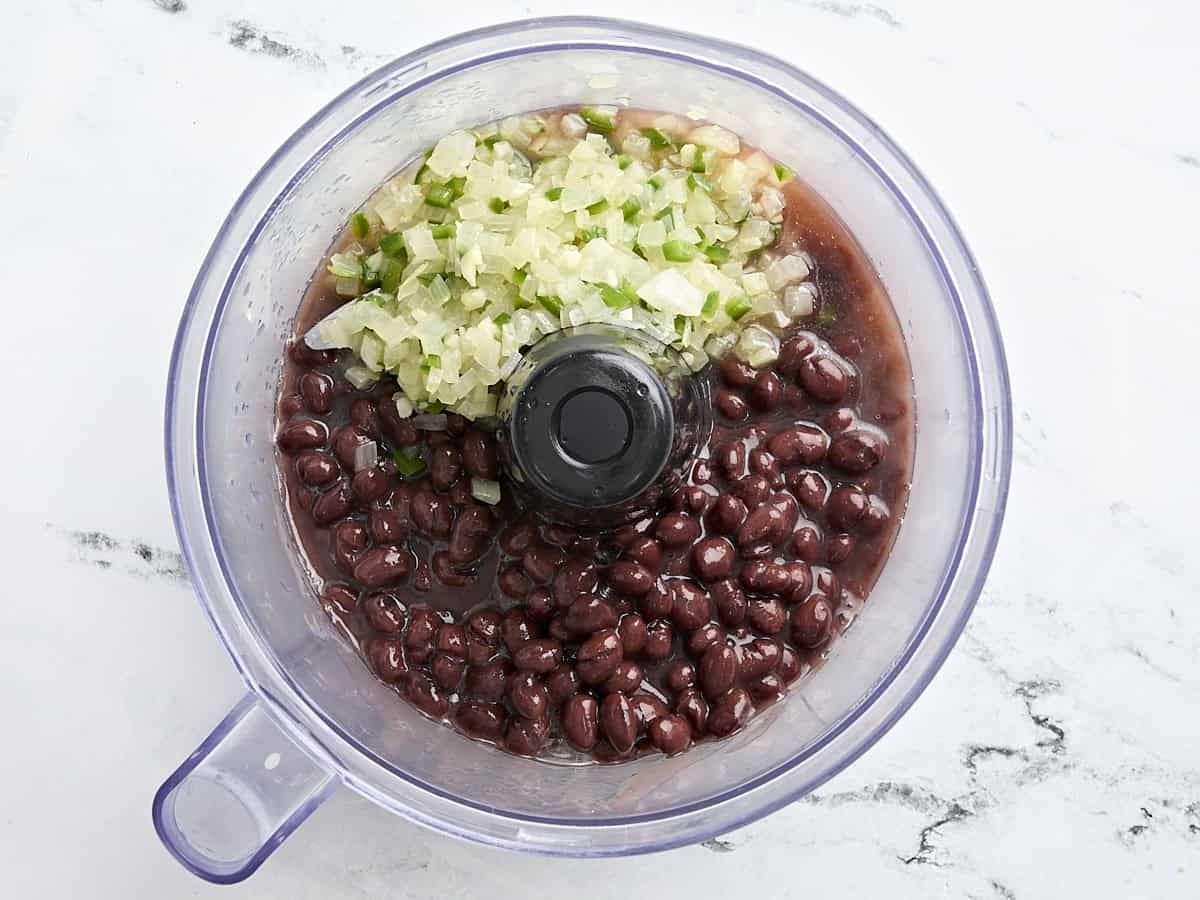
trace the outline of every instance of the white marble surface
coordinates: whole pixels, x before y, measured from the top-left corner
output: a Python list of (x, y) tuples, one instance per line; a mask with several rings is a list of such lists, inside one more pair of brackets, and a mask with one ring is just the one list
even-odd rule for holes
[[(949, 663), (908, 716), (858, 763), (808, 799), (721, 840), (655, 857), (595, 862), (537, 860), (468, 846), (418, 829), (342, 792), (232, 896), (289, 898), (522, 896), (585, 889), (588, 896), (730, 896), (744, 884), (771, 896), (1050, 898), (1196, 897), (1200, 883), (1200, 567), (1193, 549), (1200, 489), (1192, 468), (1200, 426), (1192, 397), (1200, 329), (1195, 262), (1200, 258), (1200, 117), (1196, 116), (1200, 14), (1188, 2), (1062, 4), (1017, 0), (998, 6), (924, 2), (690, 2), (661, 5), (609, 0), (602, 11), (719, 34), (790, 58), (854, 99), (914, 156), (957, 215), (987, 276), (1006, 336), (1015, 390), (1016, 454), (1008, 524), (981, 605)], [(160, 452), (163, 385), (171, 339), (192, 277), (227, 208), (266, 156), (316, 107), (385, 59), (457, 30), (537, 13), (597, 11), (575, 3), (414, 4), (385, 0), (306, 5), (282, 0), (54, 0), (7, 4), (0, 40), (0, 252), (8, 282), (0, 373), (3, 388), (0, 700), (7, 722), (0, 748), (0, 894), (9, 897), (192, 897), (217, 893), (168, 859), (148, 818), (151, 793), (242, 691), (185, 582), (170, 521)]]

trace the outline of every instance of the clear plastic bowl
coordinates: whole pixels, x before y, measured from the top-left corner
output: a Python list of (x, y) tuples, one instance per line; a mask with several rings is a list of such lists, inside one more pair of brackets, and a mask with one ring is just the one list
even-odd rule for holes
[[(949, 653), (978, 597), (1000, 527), (1010, 468), (1011, 412), (1006, 368), (994, 314), (973, 259), (948, 213), (917, 169), (873, 123), (838, 95), (786, 63), (741, 46), (616, 20), (565, 18), (516, 23), (461, 35), (400, 58), (359, 82), (310, 119), (276, 152), (240, 197), (215, 240), (186, 303), (170, 367), (166, 421), (166, 460), (176, 528), (198, 594), (250, 692), (160, 790), (153, 803), (154, 824), (167, 847), (192, 872), (216, 882), (244, 879), (339, 784), (408, 819), (480, 843), (544, 854), (598, 856), (643, 853), (696, 842), (748, 823), (814, 789), (861, 755), (910, 706)], [(424, 718), (378, 682), (321, 613), (300, 563), (281, 503), (272, 444), (280, 356), (306, 281), (352, 209), (394, 170), (448, 131), (521, 111), (577, 103), (616, 103), (681, 112), (697, 109), (770, 152), (805, 178), (829, 201), (862, 243), (890, 291), (908, 343), (917, 390), (918, 439), (911, 502), (894, 551), (864, 613), (821, 671), (731, 739), (703, 744), (676, 758), (651, 756), (618, 766), (564, 767), (506, 755)]]

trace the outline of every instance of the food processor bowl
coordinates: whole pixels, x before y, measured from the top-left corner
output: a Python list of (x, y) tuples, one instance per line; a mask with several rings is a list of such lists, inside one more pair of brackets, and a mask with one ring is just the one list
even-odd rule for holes
[[(170, 367), (166, 414), (166, 459), (175, 526), (196, 592), (247, 685), (248, 694), (156, 793), (152, 817), (165, 846), (192, 872), (216, 882), (246, 878), (335, 788), (344, 785), (394, 813), (439, 831), (493, 846), (568, 857), (637, 854), (700, 841), (761, 817), (822, 784), (879, 739), (917, 697), (950, 651), (979, 594), (999, 532), (1010, 472), (1011, 414), (1007, 373), (996, 322), (976, 265), (953, 221), (921, 174), (877, 126), (836, 93), (783, 61), (720, 41), (614, 20), (560, 17), (498, 26), (444, 40), (396, 60), (360, 81), (310, 119), (273, 155), (236, 203), (205, 259), (183, 312)], [(522, 111), (579, 103), (618, 104), (703, 115), (763, 148), (806, 180), (843, 219), (879, 272), (898, 314), (913, 366), (918, 427), (914, 476), (906, 520), (866, 608), (821, 669), (729, 739), (701, 743), (680, 756), (651, 755), (617, 765), (560, 765), (512, 756), (426, 718), (377, 680), (317, 604), (282, 501), (273, 443), (281, 357), (300, 300), (316, 266), (363, 197), (447, 132)]]

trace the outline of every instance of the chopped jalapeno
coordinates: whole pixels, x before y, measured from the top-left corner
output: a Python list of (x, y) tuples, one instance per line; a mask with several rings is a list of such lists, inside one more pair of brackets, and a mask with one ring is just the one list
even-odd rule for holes
[(697, 256), (698, 252), (697, 248), (693, 245), (681, 240), (670, 240), (663, 244), (662, 250), (665, 258), (670, 261), (675, 262), (686, 262), (693, 259)]
[(752, 309), (752, 303), (746, 296), (739, 296), (728, 301), (725, 307), (726, 311), (730, 318), (736, 321), (740, 319)]
[(661, 149), (673, 146), (673, 142), (664, 133), (657, 129), (652, 127), (647, 127), (640, 130), (641, 135), (645, 137), (649, 140), (651, 147), (657, 149)]
[(605, 133), (612, 131), (615, 125), (613, 118), (610, 114), (591, 107), (584, 107), (579, 110), (580, 117), (594, 130)]

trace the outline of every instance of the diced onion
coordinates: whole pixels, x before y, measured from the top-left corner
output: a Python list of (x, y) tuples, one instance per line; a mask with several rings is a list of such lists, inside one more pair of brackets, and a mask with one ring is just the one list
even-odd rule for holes
[(801, 318), (811, 315), (815, 308), (816, 291), (811, 282), (797, 285), (790, 285), (783, 291), (783, 309), (786, 314), (793, 319)]
[(604, 322), (639, 329), (676, 349), (694, 370), (737, 345), (740, 355), (762, 361), (779, 351), (771, 328), (782, 329), (815, 306), (813, 295), (791, 290), (807, 277), (812, 263), (800, 253), (769, 260), (762, 251), (776, 242), (783, 200), (770, 158), (756, 150), (743, 156), (739, 138), (728, 130), (674, 116), (657, 116), (648, 128), (627, 127), (617, 107), (587, 107), (564, 114), (515, 116), (473, 131), (449, 133), (420, 161), (385, 184), (361, 210), (371, 224), (367, 234), (330, 257), (328, 268), (338, 292), (353, 298), (306, 335), (313, 347), (350, 350), (357, 360), (345, 375), (357, 388), (373, 385), (384, 372), (400, 384), (394, 400), (398, 414), (425, 430), (443, 430), (447, 419), (440, 413), (413, 414), (415, 409), (448, 410), (473, 419), (495, 416), (501, 383), (513, 373), (530, 345), (562, 327)]
[(766, 277), (771, 290), (779, 291), (787, 286), (804, 280), (810, 274), (810, 260), (804, 255), (793, 254), (784, 257), (776, 261), (767, 268)]
[(374, 467), (378, 461), (378, 450), (376, 442), (372, 440), (360, 444), (354, 448), (353, 467), (355, 472)]
[(773, 333), (758, 325), (750, 325), (742, 333), (737, 343), (735, 351), (740, 359), (755, 368), (761, 368), (774, 362), (779, 356), (780, 343), (778, 337)]
[(402, 392), (398, 392), (393, 395), (393, 402), (398, 416), (403, 419), (407, 418), (413, 414), (414, 410), (414, 406), (407, 396)]
[(426, 431), (445, 431), (448, 426), (448, 422), (446, 414), (442, 413), (436, 414), (420, 414), (413, 416), (412, 422), (416, 429)]
[(572, 138), (580, 138), (587, 132), (588, 128), (587, 124), (582, 117), (575, 113), (571, 113), (562, 117), (560, 126), (563, 134), (567, 137)]
[(498, 505), (501, 500), (501, 484), (497, 481), (472, 477), (470, 482), (472, 496), (481, 502), (491, 505)]
[(364, 390), (375, 384), (379, 378), (379, 374), (361, 365), (353, 365), (346, 368), (344, 374), (345, 378), (358, 390)]
[(781, 220), (785, 204), (782, 192), (772, 187), (762, 188), (759, 198), (759, 203), (763, 216), (771, 222), (777, 222)]
[(692, 130), (689, 136), (690, 141), (699, 145), (713, 148), (723, 155), (734, 156), (740, 152), (740, 143), (738, 137), (731, 132), (719, 126), (713, 125), (704, 125)]

